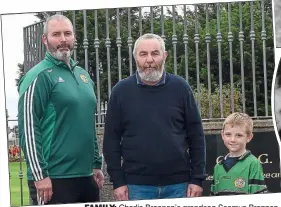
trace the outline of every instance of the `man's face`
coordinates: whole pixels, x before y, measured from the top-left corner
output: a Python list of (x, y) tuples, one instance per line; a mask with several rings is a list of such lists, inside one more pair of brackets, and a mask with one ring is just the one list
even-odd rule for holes
[(160, 43), (157, 39), (142, 39), (137, 46), (136, 50), (136, 54), (135, 58), (138, 72), (141, 79), (150, 82), (155, 82), (160, 80), (162, 76), (164, 69), (165, 60), (167, 56), (167, 52), (162, 51)]
[(56, 19), (49, 21), (49, 22), (47, 30), (47, 35), (43, 35), (43, 41), (46, 46), (48, 51), (56, 58), (59, 60), (66, 60), (70, 58), (73, 50), (75, 38), (73, 31), (73, 28), (70, 22), (66, 20), (54, 20)]

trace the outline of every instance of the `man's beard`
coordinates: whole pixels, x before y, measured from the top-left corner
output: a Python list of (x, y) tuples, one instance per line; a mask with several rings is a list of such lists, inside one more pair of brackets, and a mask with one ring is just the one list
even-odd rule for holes
[(140, 70), (140, 69), (137, 65), (137, 70), (139, 75), (141, 79), (142, 80), (150, 82), (155, 82), (160, 80), (162, 76), (164, 71), (165, 62), (164, 60), (161, 66), (161, 69), (156, 69), (154, 68), (150, 70), (152, 71), (146, 72), (144, 71), (146, 70)]
[[(73, 47), (71, 48), (72, 47), (68, 44), (61, 44), (56, 47), (56, 48), (49, 44), (49, 43), (47, 40), (48, 49), (51, 54), (57, 59), (63, 61), (67, 61), (71, 58), (73, 51)], [(62, 51), (58, 50), (61, 48), (67, 48), (70, 50), (66, 51)]]

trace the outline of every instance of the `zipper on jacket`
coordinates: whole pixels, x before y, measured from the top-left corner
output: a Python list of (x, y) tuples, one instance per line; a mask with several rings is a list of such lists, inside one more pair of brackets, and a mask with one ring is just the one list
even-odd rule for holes
[(69, 69), (72, 71), (70, 71), (72, 75), (72, 76), (76, 82), (79, 87), (79, 83), (76, 77), (75, 76), (73, 71), (76, 66), (78, 65), (78, 61)]

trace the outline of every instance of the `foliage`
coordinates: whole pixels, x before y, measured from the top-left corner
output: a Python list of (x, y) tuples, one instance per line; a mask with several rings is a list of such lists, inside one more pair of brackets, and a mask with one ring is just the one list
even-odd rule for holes
[[(274, 53), (272, 11), (272, 1), (264, 1), (264, 29), (267, 38), (263, 41), (262, 36), (263, 31), (261, 1), (254, 2), (241, 2), (242, 14), (240, 19), (239, 3), (208, 4), (208, 10), (205, 4), (196, 4), (197, 14), (193, 6), (186, 5), (186, 22), (184, 16), (183, 6), (175, 6), (174, 10), (169, 7), (162, 7), (166, 12), (164, 16), (164, 34), (162, 34), (161, 7), (152, 7), (152, 20), (150, 13), (143, 12), (141, 17), (142, 29), (140, 33), (140, 23), (139, 8), (108, 9), (108, 25), (106, 21), (106, 9), (86, 11), (86, 28), (84, 22), (83, 11), (75, 11), (75, 26), (77, 38), (77, 47), (76, 52), (79, 65), (85, 68), (88, 66), (89, 73), (100, 90), (100, 98), (101, 102), (107, 101), (110, 94), (108, 88), (112, 88), (117, 82), (135, 72), (135, 62), (131, 54), (134, 46), (128, 44), (130, 32), (133, 42), (142, 34), (150, 32), (165, 36), (166, 49), (169, 54), (166, 61), (166, 70), (186, 78), (190, 85), (195, 89), (200, 82), (203, 92), (208, 86), (208, 78), (211, 83), (211, 94), (218, 96), (218, 88), (222, 87), (226, 95), (232, 80), (236, 92), (240, 91), (239, 102), (241, 104), (241, 91), (244, 83), (246, 106), (246, 110), (252, 117), (254, 113), (254, 102), (253, 89), (256, 89), (257, 112), (259, 116), (265, 116), (265, 100), (269, 106), (268, 112), (270, 116), (271, 86), (274, 68)], [(88, 40), (88, 60), (85, 59), (85, 51), (84, 43)], [(209, 102), (202, 96), (203, 109), (208, 108)], [(67, 11), (63, 13), (73, 21), (73, 11)], [(37, 16), (43, 21), (46, 17), (46, 13), (38, 13)], [(224, 116), (232, 111), (225, 105), (224, 110)], [(220, 118), (220, 112), (214, 111), (213, 117)], [(121, 44), (118, 48), (118, 32), (120, 32)], [(267, 99), (265, 95), (265, 79), (267, 83)], [(198, 33), (199, 37), (198, 44), (194, 39)], [(253, 10), (253, 17), (251, 21), (251, 3)], [(188, 41), (183, 41), (184, 35), (188, 36)], [(128, 13), (130, 9), (130, 25), (128, 21)], [(211, 38), (208, 44), (205, 38), (209, 36)], [(203, 119), (209, 116), (203, 111)], [(244, 72), (244, 81), (242, 81), (242, 68)], [(221, 33), (221, 43), (217, 40)], [(105, 44), (110, 40), (110, 48)], [(117, 21), (117, 16), (120, 20), (118, 28)], [(256, 34), (252, 39), (251, 33)], [(228, 99), (223, 102), (229, 104)], [(83, 30), (87, 30), (86, 35)], [(228, 6), (230, 6), (230, 14)]]
[(20, 63), (18, 63), (18, 68), (17, 72), (18, 78), (16, 78), (15, 82), (16, 80), (16, 86), (18, 86), (20, 80), (24, 75), (24, 65)]
[[(196, 88), (194, 91), (194, 96), (200, 108), (201, 116), (205, 118), (213, 118), (213, 117), (217, 118), (221, 117), (221, 112), (220, 108), (221, 104), (220, 97), (220, 90), (219, 85), (215, 84), (215, 87), (213, 91), (209, 93), (208, 87), (207, 86), (201, 83), (199, 89)], [(238, 112), (242, 112), (242, 106), (241, 89), (238, 87), (233, 87), (233, 89), (232, 89), (230, 84), (223, 85), (222, 92), (223, 117), (225, 117), (229, 115), (234, 111)], [(232, 110), (232, 100), (234, 104), (233, 111)], [(200, 94), (200, 98), (198, 101), (198, 94)], [(233, 93), (233, 96), (230, 95)]]

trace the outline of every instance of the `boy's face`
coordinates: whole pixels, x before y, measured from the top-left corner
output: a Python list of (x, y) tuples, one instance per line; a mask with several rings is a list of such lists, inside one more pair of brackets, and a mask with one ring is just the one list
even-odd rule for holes
[(228, 149), (230, 153), (231, 154), (235, 156), (239, 156), (243, 154), (246, 148), (246, 144), (252, 139), (253, 135), (251, 134), (247, 134), (246, 131), (246, 127), (241, 125), (236, 125), (226, 124), (226, 125), (223, 131), (222, 129), (221, 135), (225, 145)]

